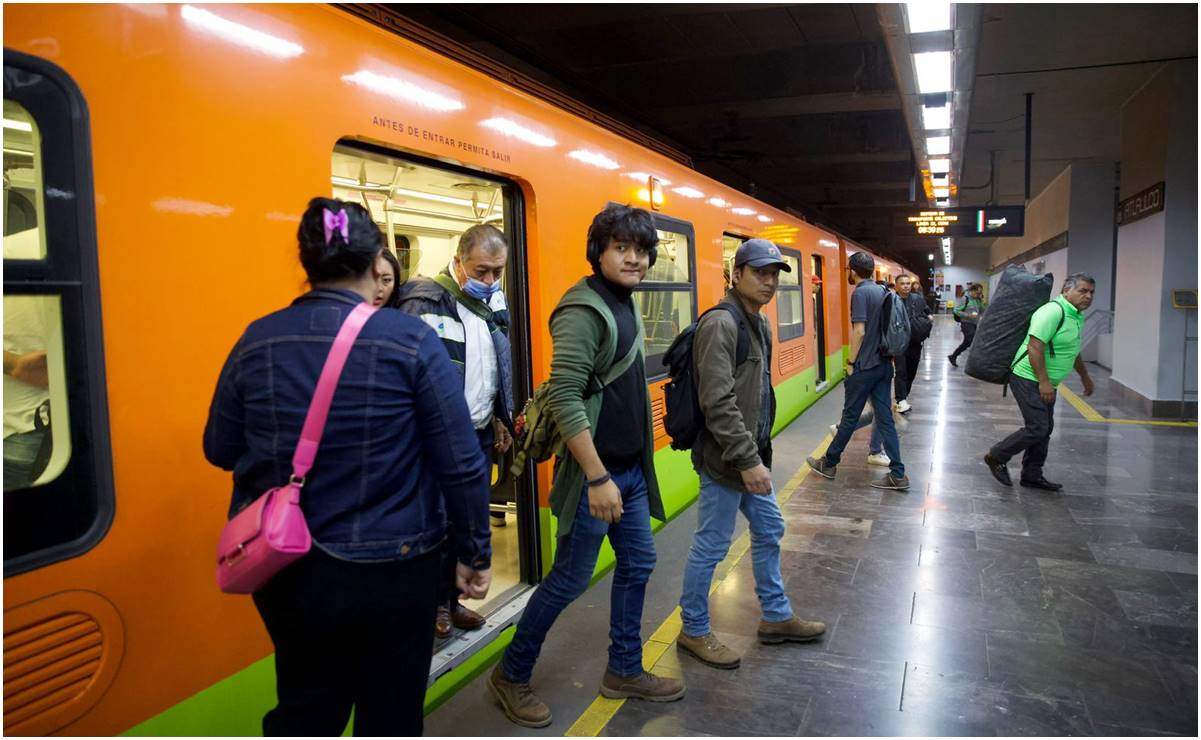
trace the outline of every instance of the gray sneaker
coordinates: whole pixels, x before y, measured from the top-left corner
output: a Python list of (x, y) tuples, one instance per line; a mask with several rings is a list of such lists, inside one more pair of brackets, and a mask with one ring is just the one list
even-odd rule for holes
[(722, 669), (737, 669), (740, 664), (740, 656), (721, 642), (712, 632), (700, 637), (693, 637), (680, 632), (677, 641), (678, 649), (688, 653), (707, 665)]
[(820, 458), (808, 457), (806, 461), (810, 468), (819, 474), (829, 479), (835, 479), (836, 471), (837, 466), (829, 464), (824, 456)]
[(908, 490), (911, 485), (907, 476), (896, 477), (891, 472), (882, 478), (874, 481), (870, 484), (873, 488), (892, 490)]
[(487, 682), (490, 692), (499, 703), (508, 719), (518, 725), (531, 728), (541, 728), (551, 724), (552, 718), (549, 707), (536, 696), (528, 683), (516, 683), (507, 678), (498, 663)]
[(607, 669), (600, 687), (600, 693), (608, 699), (624, 699), (631, 698), (654, 702), (671, 702), (682, 698), (686, 692), (683, 682), (677, 679), (663, 677), (644, 671), (638, 676), (626, 678), (618, 676)]

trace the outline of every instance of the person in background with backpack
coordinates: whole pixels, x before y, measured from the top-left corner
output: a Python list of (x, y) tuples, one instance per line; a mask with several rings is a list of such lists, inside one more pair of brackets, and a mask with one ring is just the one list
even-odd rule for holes
[[(495, 453), (505, 454), (512, 442), (512, 375), (508, 309), (501, 286), (509, 249), (503, 233), (494, 226), (483, 224), (470, 227), (460, 236), (455, 256), (435, 278), (419, 277), (397, 286), (399, 310), (422, 320), (436, 332), (451, 360), (464, 393), (478, 441), (486, 460), (491, 462)], [(442, 640), (451, 637), (454, 628), (470, 631), (484, 627), (486, 617), (462, 605), (455, 584), (454, 541), (450, 536), (443, 550), (443, 574), (434, 634)], [(491, 464), (483, 472), (485, 486), (491, 483)], [(498, 521), (494, 512), (492, 522), (504, 526), (503, 512)], [(436, 486), (436, 472), (431, 478)]]
[(607, 535), (616, 555), (611, 604), (608, 664), (599, 692), (609, 698), (633, 698), (659, 702), (680, 700), (686, 691), (681, 680), (656, 676), (643, 669), (640, 631), (646, 585), (656, 561), (650, 517), (666, 520), (653, 464), (654, 435), (645, 375), (642, 320), (631, 295), (656, 260), (658, 237), (652, 217), (646, 210), (612, 204), (595, 217), (588, 231), (586, 254), (594, 272), (567, 291), (550, 317), (553, 346), (547, 401), (566, 446), (566, 455), (558, 460), (549, 502), (559, 524), (554, 564), (528, 602), (513, 639), (487, 683), (509, 719), (524, 727), (545, 727), (552, 722), (550, 709), (531, 691), (530, 679), (544, 640), (559, 614), (588, 588), (603, 541)]
[(851, 297), (851, 318), (852, 326), (846, 377), (843, 413), (833, 440), (821, 458), (808, 457), (807, 462), (814, 471), (833, 480), (842, 454), (857, 426), (864, 406), (870, 400), (889, 463), (890, 472), (881, 479), (871, 482), (872, 487), (894, 490), (908, 490), (909, 483), (901, 457), (899, 441), (891, 409), (891, 383), (894, 365), (882, 354), (884, 307), (888, 292), (871, 280), (875, 264), (872, 255), (857, 251), (848, 258), (848, 282), (855, 287)]
[(918, 291), (913, 290), (914, 280), (910, 275), (902, 274), (896, 279), (897, 295), (902, 299), (909, 316), (911, 329), (909, 346), (904, 353), (894, 358), (895, 372), (894, 394), (896, 401), (896, 411), (903, 414), (911, 412), (911, 407), (907, 399), (917, 372), (922, 352), (922, 345), (929, 336), (933, 326), (925, 300)]
[(1062, 489), (1063, 485), (1046, 480), (1043, 471), (1052, 431), (1056, 388), (1073, 368), (1080, 374), (1086, 396), (1091, 395), (1095, 387), (1080, 356), (1084, 312), (1091, 304), (1095, 291), (1095, 279), (1084, 273), (1077, 273), (1068, 277), (1063, 286), (1061, 295), (1035, 311), (1030, 320), (1027, 336), (1014, 359), (1008, 385), (1023, 417), (1024, 426), (991, 448), (983, 459), (995, 478), (1005, 486), (1013, 486), (1006, 463), (1014, 456), (1024, 451), (1020, 485), (1054, 492)]
[(963, 303), (960, 307), (952, 309), (955, 321), (960, 323), (964, 339), (948, 358), (953, 367), (958, 367), (957, 358), (971, 346), (976, 333), (980, 317), (988, 307), (982, 298), (982, 286), (977, 283), (969, 284), (968, 290)]
[[(742, 511), (749, 524), (755, 589), (764, 615), (758, 626), (758, 637), (764, 644), (813, 641), (825, 632), (825, 624), (796, 617), (785, 593), (780, 567), (780, 541), (786, 525), (775, 497), (771, 475), (771, 432), (775, 417), (775, 402), (771, 379), (771, 324), (760, 310), (776, 296), (780, 270), (792, 271), (775, 244), (765, 239), (751, 239), (741, 245), (735, 254), (731, 288), (717, 308), (706, 313), (697, 323), (692, 358), (697, 394), (703, 425), (692, 448), (692, 463), (700, 477), (698, 525), (685, 567), (681, 600), (682, 627), (677, 643), (679, 648), (711, 666), (730, 670), (739, 666), (740, 656), (721, 642), (711, 630), (708, 608), (709, 592), (715, 568), (729, 550), (738, 512)], [(739, 346), (741, 337), (748, 337), (746, 353), (740, 357)]]

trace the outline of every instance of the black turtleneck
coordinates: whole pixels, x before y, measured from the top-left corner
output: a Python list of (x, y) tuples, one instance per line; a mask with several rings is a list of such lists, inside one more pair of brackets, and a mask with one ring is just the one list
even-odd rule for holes
[[(627, 468), (639, 463), (645, 446), (644, 427), (646, 396), (645, 378), (635, 362), (625, 373), (604, 389), (599, 419), (593, 438), (599, 456), (607, 469), (613, 471)], [(637, 327), (631, 290), (612, 282), (600, 275), (593, 275), (586, 279), (589, 287), (601, 296), (614, 316), (618, 331), (615, 362), (626, 356), (637, 336)]]

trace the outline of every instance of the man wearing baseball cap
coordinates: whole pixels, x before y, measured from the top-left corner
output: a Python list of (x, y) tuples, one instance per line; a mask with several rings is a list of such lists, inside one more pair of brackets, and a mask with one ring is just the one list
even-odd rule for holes
[(808, 457), (807, 462), (814, 471), (833, 480), (842, 453), (854, 432), (864, 406), (870, 399), (877, 425), (889, 463), (890, 472), (881, 479), (872, 482), (871, 487), (894, 490), (908, 490), (909, 484), (901, 458), (899, 441), (891, 408), (891, 383), (894, 365), (881, 352), (883, 308), (887, 290), (873, 282), (874, 258), (865, 252), (856, 252), (848, 258), (848, 282), (855, 286), (851, 299), (851, 318), (852, 326), (847, 364), (843, 414), (836, 433), (825, 454), (821, 458)]
[[(716, 309), (706, 312), (697, 322), (693, 350), (693, 373), (704, 424), (692, 449), (692, 462), (701, 479), (698, 524), (685, 569), (681, 606), (682, 627), (677, 643), (679, 649), (716, 668), (733, 669), (740, 665), (740, 656), (720, 641), (712, 631), (708, 611), (708, 596), (715, 568), (729, 550), (738, 510), (749, 522), (755, 590), (764, 616), (758, 626), (758, 638), (765, 644), (812, 641), (824, 633), (825, 624), (797, 618), (785, 593), (780, 567), (780, 540), (785, 531), (785, 523), (774, 495), (771, 474), (771, 431), (775, 418), (775, 400), (771, 380), (771, 324), (760, 310), (776, 296), (780, 271), (793, 271), (774, 243), (763, 239), (750, 239), (737, 250), (731, 272), (732, 286)], [(744, 358), (738, 350), (740, 333), (750, 335), (749, 347), (744, 341)]]

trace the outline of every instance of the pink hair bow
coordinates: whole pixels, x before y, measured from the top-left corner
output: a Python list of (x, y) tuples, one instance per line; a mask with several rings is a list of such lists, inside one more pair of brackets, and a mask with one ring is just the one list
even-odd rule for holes
[(345, 243), (349, 246), (349, 222), (347, 214), (345, 210), (341, 208), (336, 214), (327, 209), (323, 209), (324, 225), (324, 238), (327, 245), (330, 243), (333, 233), (337, 231), (341, 234)]

